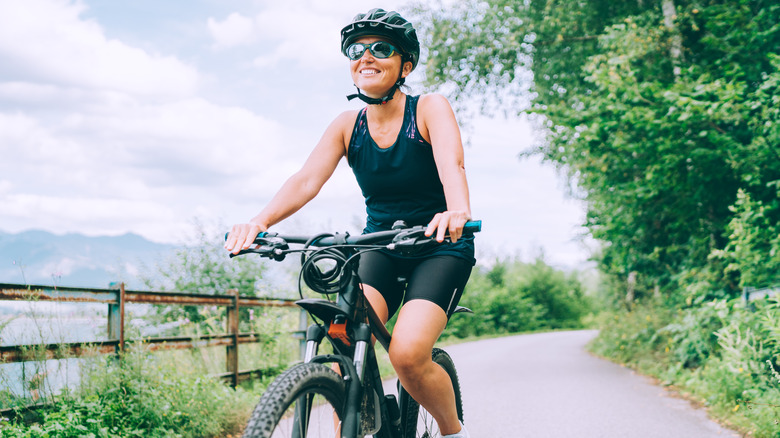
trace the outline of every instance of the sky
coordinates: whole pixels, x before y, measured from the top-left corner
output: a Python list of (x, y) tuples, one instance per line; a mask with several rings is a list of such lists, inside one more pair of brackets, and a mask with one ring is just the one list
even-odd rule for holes
[[(162, 2), (155, 0), (0, 0), (0, 231), (15, 233), (36, 228), (60, 234), (75, 232), (93, 236), (135, 233), (160, 243), (184, 243), (197, 222), (217, 229), (250, 219), (266, 204), (285, 180), (300, 167), (330, 122), (341, 112), (364, 105), (358, 101), (348, 102), (345, 96), (354, 92), (346, 59), (339, 51), (339, 30), (357, 14), (374, 6), (404, 11), (405, 1), (390, 0), (374, 5), (358, 0), (175, 0)], [(478, 237), (478, 258), (514, 256), (528, 261), (542, 254), (551, 265), (572, 268), (583, 266), (593, 245), (583, 238), (583, 204), (566, 196), (565, 182), (550, 165), (517, 156), (540, 138), (523, 115), (507, 117), (474, 116), (464, 121), (465, 155), (473, 218), (483, 220), (483, 230)], [(343, 162), (315, 200), (274, 229), (285, 232), (359, 231), (366, 217), (363, 199), (349, 167)], [(424, 73), (419, 67), (407, 80), (414, 94), (422, 93)]]

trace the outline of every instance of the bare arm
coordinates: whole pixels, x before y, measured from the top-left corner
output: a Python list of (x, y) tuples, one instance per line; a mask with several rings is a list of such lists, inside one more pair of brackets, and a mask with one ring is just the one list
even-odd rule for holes
[(431, 236), (436, 230), (436, 239), (442, 241), (447, 230), (454, 242), (462, 235), (463, 227), (467, 221), (471, 219), (469, 193), (465, 170), (464, 155), (460, 132), (454, 113), (448, 101), (443, 96), (434, 94), (421, 97), (418, 106), (418, 112), (419, 128), (424, 138), (432, 145), (434, 158), (443, 187), (447, 206), (447, 211), (436, 214), (429, 225), (426, 234)]
[(346, 147), (356, 115), (354, 111), (343, 113), (332, 122), (299, 171), (292, 175), (284, 184), (262, 211), (247, 223), (233, 225), (225, 244), (226, 250), (236, 253), (240, 250), (249, 248), (257, 234), (288, 217), (300, 209), (317, 195), (327, 180), (331, 177), (341, 158), (345, 155)]

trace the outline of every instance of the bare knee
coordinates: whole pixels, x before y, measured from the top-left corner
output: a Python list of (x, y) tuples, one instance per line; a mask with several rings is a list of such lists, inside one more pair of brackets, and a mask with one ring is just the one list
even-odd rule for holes
[(435, 370), (431, 357), (432, 348), (446, 325), (447, 319), (443, 310), (434, 303), (423, 300), (412, 300), (403, 305), (393, 332), (389, 353), (391, 362), (403, 384), (407, 386), (426, 379), (427, 375)]
[(411, 345), (398, 343), (400, 344), (392, 344), (389, 353), (390, 360), (396, 372), (402, 380), (413, 381), (421, 377), (424, 372), (425, 368), (431, 360), (431, 356), (430, 351), (424, 351)]

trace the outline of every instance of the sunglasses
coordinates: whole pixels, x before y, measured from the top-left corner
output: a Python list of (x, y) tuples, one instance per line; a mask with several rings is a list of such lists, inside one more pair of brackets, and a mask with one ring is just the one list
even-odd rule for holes
[(399, 50), (388, 42), (382, 41), (377, 41), (369, 44), (354, 43), (349, 46), (346, 51), (346, 55), (351, 61), (359, 60), (364, 54), (367, 48), (374, 57), (382, 59), (389, 58)]

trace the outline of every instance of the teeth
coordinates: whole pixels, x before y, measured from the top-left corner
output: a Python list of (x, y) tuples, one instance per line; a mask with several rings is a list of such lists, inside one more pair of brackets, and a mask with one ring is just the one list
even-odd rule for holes
[(365, 69), (363, 70), (359, 73), (368, 75), (373, 74), (377, 74), (378, 72), (377, 70), (371, 69)]

